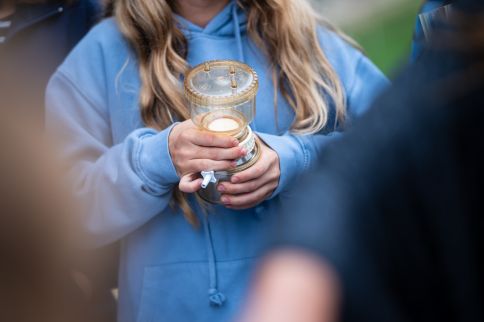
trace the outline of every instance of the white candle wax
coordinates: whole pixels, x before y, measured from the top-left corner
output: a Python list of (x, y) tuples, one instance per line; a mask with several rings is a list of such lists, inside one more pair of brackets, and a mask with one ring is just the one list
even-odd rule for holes
[(235, 130), (239, 128), (239, 123), (235, 120), (232, 118), (221, 117), (223, 118), (218, 118), (214, 120), (209, 123), (208, 128), (210, 131), (219, 132), (226, 132)]

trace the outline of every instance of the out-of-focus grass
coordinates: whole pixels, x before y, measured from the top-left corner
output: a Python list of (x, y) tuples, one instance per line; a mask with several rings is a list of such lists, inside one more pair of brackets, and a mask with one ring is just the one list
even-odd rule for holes
[(369, 21), (362, 24), (350, 26), (343, 29), (351, 36), (364, 48), (365, 52), (376, 65), (389, 76), (399, 66), (407, 61), (411, 47), (411, 43), (416, 17), (421, 1), (417, 0), (407, 0), (397, 8), (379, 17), (374, 17)]

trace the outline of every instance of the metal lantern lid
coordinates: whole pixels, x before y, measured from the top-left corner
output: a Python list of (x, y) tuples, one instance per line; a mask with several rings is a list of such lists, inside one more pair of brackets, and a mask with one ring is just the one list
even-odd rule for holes
[(186, 98), (192, 103), (203, 106), (222, 106), (237, 105), (252, 99), (255, 97), (258, 87), (258, 77), (255, 71), (247, 65), (238, 61), (222, 60), (213, 60), (198, 65), (189, 71), (185, 77), (184, 86)]

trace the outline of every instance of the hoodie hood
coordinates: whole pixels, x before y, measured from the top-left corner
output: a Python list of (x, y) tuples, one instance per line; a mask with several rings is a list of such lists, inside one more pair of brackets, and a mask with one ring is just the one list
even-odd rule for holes
[[(189, 43), (188, 61), (195, 62), (195, 65), (208, 60), (221, 59), (231, 59), (245, 62), (245, 59), (242, 40), (247, 31), (247, 17), (245, 11), (232, 0), (226, 5), (224, 9), (220, 12), (204, 27), (198, 26), (179, 15), (175, 15), (178, 27), (183, 32)], [(220, 48), (225, 48), (225, 50), (220, 50)], [(234, 46), (233, 41), (235, 41), (235, 46)]]
[(207, 37), (205, 36), (224, 38), (231, 37), (235, 37), (239, 28), (241, 33), (245, 33), (247, 29), (247, 17), (243, 9), (238, 6), (235, 1), (230, 1), (223, 10), (218, 13), (205, 27), (201, 27), (176, 14), (175, 16), (179, 27), (188, 39), (192, 39), (194, 37)]

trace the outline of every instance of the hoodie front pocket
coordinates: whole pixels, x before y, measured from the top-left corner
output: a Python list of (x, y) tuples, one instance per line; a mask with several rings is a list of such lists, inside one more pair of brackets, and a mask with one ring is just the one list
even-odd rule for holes
[(162, 266), (146, 267), (144, 273), (142, 294), (137, 322), (205, 322), (230, 321), (242, 303), (249, 281), (251, 271), (254, 265), (255, 259), (244, 259), (232, 261), (217, 262), (219, 291), (225, 296), (226, 300), (220, 307), (210, 302), (208, 264), (204, 262), (168, 264)]

